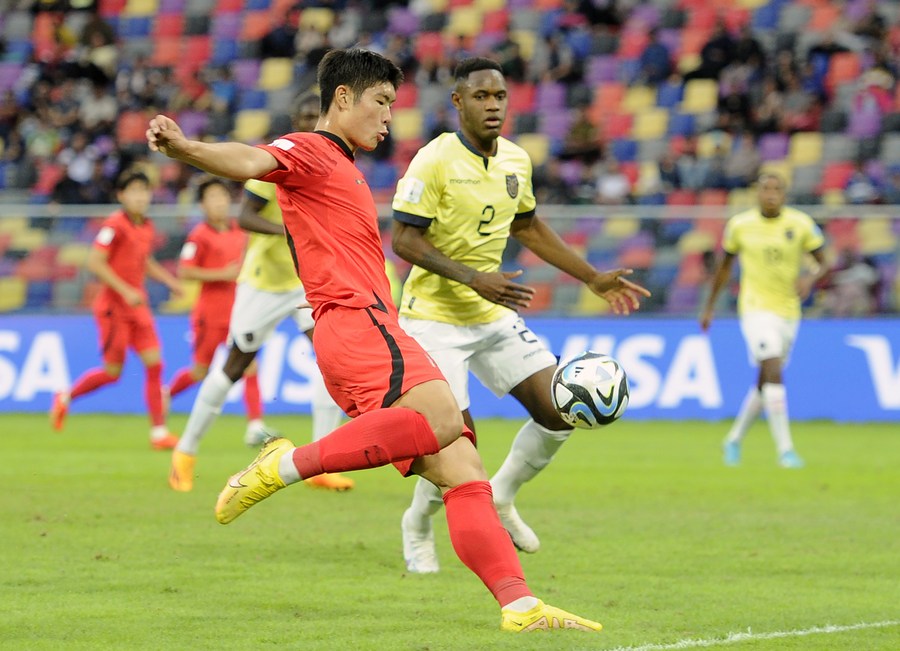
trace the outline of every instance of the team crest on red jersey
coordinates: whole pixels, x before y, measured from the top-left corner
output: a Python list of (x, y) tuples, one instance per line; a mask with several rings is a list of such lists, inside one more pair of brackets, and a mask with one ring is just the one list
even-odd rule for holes
[(509, 196), (514, 199), (517, 195), (518, 191), (518, 178), (515, 174), (505, 175), (506, 184), (506, 188)]

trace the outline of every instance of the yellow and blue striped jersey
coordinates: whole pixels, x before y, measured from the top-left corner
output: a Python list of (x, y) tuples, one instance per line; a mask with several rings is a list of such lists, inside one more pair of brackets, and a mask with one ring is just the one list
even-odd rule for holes
[[(527, 152), (506, 138), (498, 138), (496, 155), (484, 158), (460, 133), (443, 133), (423, 147), (415, 156), (403, 178), (399, 181), (393, 204), (393, 219), (426, 229), (425, 238), (445, 255), (480, 272), (498, 271), (514, 218), (531, 218), (536, 211), (532, 183), (532, 164)], [(467, 286), (414, 266), (403, 287), (400, 314), (407, 317), (433, 320), (460, 325), (492, 322), (508, 313), (508, 309), (484, 299)]]

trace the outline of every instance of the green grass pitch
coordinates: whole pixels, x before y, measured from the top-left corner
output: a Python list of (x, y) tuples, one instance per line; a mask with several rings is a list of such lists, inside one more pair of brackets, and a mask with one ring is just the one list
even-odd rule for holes
[[(728, 423), (621, 422), (601, 432), (576, 432), (548, 469), (519, 494), (518, 510), (542, 537), (542, 551), (521, 559), (533, 590), (547, 601), (603, 622), (606, 630), (595, 636), (579, 632), (521, 636), (498, 632), (499, 612), (488, 592), (454, 557), (442, 517), (436, 527), (442, 573), (416, 577), (404, 573), (398, 523), (414, 485), (388, 468), (356, 473), (357, 489), (341, 495), (300, 486), (289, 487), (225, 528), (214, 521), (213, 504), (226, 477), (250, 462), (254, 453), (242, 445), (243, 419), (224, 416), (203, 443), (194, 492), (175, 494), (165, 485), (170, 455), (149, 450), (145, 418), (72, 415), (63, 434), (51, 433), (43, 416), (0, 416), (0, 454), (3, 489), (0, 499), (0, 650), (267, 650), (300, 649), (401, 651), (666, 648), (724, 648), (746, 650), (892, 650), (900, 649), (900, 625), (817, 632), (815, 628), (900, 621), (900, 433), (895, 425), (794, 424), (795, 440), (809, 467), (799, 471), (779, 470), (765, 423), (757, 423), (747, 440), (743, 466), (725, 469), (720, 463), (719, 442)], [(519, 423), (487, 419), (478, 423), (482, 454), (489, 473), (499, 466)], [(300, 443), (309, 438), (308, 418), (271, 418), (269, 423)], [(724, 637), (749, 630), (753, 634), (743, 641)]]

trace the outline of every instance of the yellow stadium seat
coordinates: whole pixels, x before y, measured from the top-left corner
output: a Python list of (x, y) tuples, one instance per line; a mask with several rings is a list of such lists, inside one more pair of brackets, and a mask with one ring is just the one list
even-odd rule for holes
[(593, 293), (586, 285), (582, 285), (580, 289), (577, 303), (573, 311), (574, 314), (584, 316), (606, 314), (610, 312), (610, 308), (609, 303), (602, 298)]
[(535, 32), (528, 30), (513, 30), (511, 34), (515, 42), (519, 44), (521, 56), (527, 61), (530, 61), (533, 57), (535, 48), (536, 38)]
[(127, 17), (138, 16), (154, 16), (158, 14), (158, 0), (127, 0), (122, 15)]
[(265, 139), (269, 131), (271, 119), (269, 112), (261, 109), (257, 110), (244, 109), (238, 112), (236, 117), (233, 135), (234, 139), (240, 142), (258, 142)]
[(788, 158), (794, 166), (808, 165), (820, 162), (822, 159), (823, 139), (821, 133), (815, 132), (799, 132), (792, 135), (790, 141)]
[(91, 248), (90, 244), (79, 242), (68, 242), (59, 249), (57, 257), (57, 262), (61, 265), (66, 265), (83, 266)]
[(423, 137), (423, 115), (421, 109), (417, 108), (406, 108), (393, 111), (393, 119), (389, 128), (393, 138), (398, 142), (419, 139)]
[(712, 233), (707, 231), (695, 230), (690, 230), (679, 238), (677, 246), (678, 251), (683, 254), (696, 253), (702, 253), (710, 250), (714, 250), (716, 243), (715, 238)]
[(330, 8), (313, 7), (304, 9), (300, 15), (299, 24), (301, 28), (313, 29), (323, 34), (329, 31), (334, 23), (334, 13)]
[(639, 173), (637, 182), (634, 190), (637, 195), (642, 196), (660, 191), (660, 176), (658, 163), (651, 161), (644, 161), (639, 164)]
[(789, 160), (782, 160), (778, 161), (767, 161), (762, 164), (760, 169), (760, 173), (774, 173), (782, 178), (789, 187), (791, 185), (793, 174), (793, 167)]
[(506, 0), (475, 0), (473, 5), (483, 12), (498, 11), (506, 8), (508, 4)]
[(30, 251), (34, 250), (44, 245), (47, 240), (47, 230), (29, 228), (22, 231), (17, 232), (13, 234), (10, 244), (10, 248), (20, 249)]
[(728, 197), (728, 206), (732, 208), (742, 209), (754, 206), (757, 200), (756, 194), (754, 190), (750, 188), (738, 188), (730, 191)]
[(638, 233), (640, 226), (639, 220), (630, 216), (625, 216), (621, 217), (610, 217), (604, 221), (603, 230), (604, 235), (611, 239), (625, 239), (633, 236)]
[(26, 230), (29, 228), (29, 221), (27, 217), (15, 216), (5, 216), (0, 219), (0, 233), (8, 233), (12, 234)]
[(738, 0), (737, 5), (742, 8), (747, 9), (753, 10), (758, 9), (764, 5), (769, 4), (769, 0)]
[(547, 159), (549, 155), (550, 144), (547, 135), (537, 133), (519, 134), (516, 140), (517, 144), (525, 150), (529, 155), (535, 167), (543, 164)]
[(860, 252), (867, 255), (872, 254), (892, 253), (896, 250), (897, 244), (897, 236), (892, 232), (890, 220), (884, 218), (874, 218), (870, 219), (859, 220), (858, 230), (860, 241)]
[(640, 140), (650, 140), (662, 138), (666, 135), (668, 124), (668, 119), (669, 113), (667, 109), (661, 108), (651, 108), (639, 112), (635, 114), (632, 129), (633, 138)]
[(684, 74), (692, 71), (698, 68), (701, 63), (701, 58), (699, 54), (693, 53), (691, 54), (684, 54), (678, 58), (677, 67), (679, 73)]
[(685, 87), (684, 96), (681, 105), (681, 111), (685, 113), (693, 113), (693, 114), (710, 112), (716, 109), (718, 101), (718, 84), (715, 80), (707, 79), (693, 79), (687, 83)]
[(431, 9), (431, 13), (444, 13), (448, 10), (449, 4), (449, 0), (426, 0), (427, 5)]
[(266, 91), (279, 90), (289, 87), (293, 81), (294, 67), (292, 58), (267, 58), (262, 61), (258, 83), (259, 88)]
[(847, 204), (842, 190), (836, 189), (832, 189), (824, 192), (821, 196), (821, 201), (822, 205), (831, 206), (843, 206)]
[(715, 132), (713, 133), (704, 133), (699, 136), (697, 140), (697, 156), (701, 158), (707, 158), (715, 155), (717, 146), (721, 145), (725, 154), (731, 153), (732, 139), (731, 135), (723, 132)]
[(201, 288), (201, 283), (197, 281), (182, 281), (183, 293), (181, 296), (170, 295), (170, 298), (159, 305), (159, 312), (167, 314), (174, 314), (189, 313), (195, 304)]
[(628, 88), (626, 92), (621, 104), (621, 111), (628, 113), (637, 113), (656, 106), (657, 93), (656, 90), (646, 86), (636, 86)]
[(461, 7), (457, 7), (451, 10), (447, 24), (444, 29), (444, 34), (452, 36), (458, 36), (475, 37), (480, 33), (482, 25), (483, 13), (480, 9), (472, 6), (465, 6)]
[(17, 277), (2, 277), (0, 280), (0, 312), (14, 311), (24, 306), (26, 300), (27, 284), (25, 280)]

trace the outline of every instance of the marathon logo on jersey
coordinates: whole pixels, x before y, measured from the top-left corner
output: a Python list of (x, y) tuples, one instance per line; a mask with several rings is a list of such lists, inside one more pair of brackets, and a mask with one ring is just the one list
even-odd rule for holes
[(506, 187), (508, 195), (512, 198), (515, 199), (518, 193), (518, 177), (514, 174), (506, 175)]
[(413, 204), (417, 204), (421, 201), (425, 188), (425, 183), (417, 178), (411, 177), (403, 179), (398, 192), (398, 198), (402, 201)]

